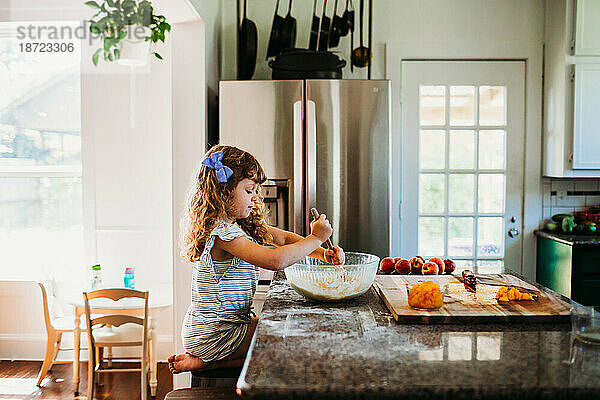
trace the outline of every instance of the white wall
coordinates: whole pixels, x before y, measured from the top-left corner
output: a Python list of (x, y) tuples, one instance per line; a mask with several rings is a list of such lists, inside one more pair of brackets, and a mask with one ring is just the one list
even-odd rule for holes
[[(151, 57), (149, 66), (132, 70), (115, 64), (100, 64), (98, 69), (90, 63), (92, 48), (85, 48), (82, 57), (82, 154), (85, 221), (84, 226), (86, 248), (85, 257), (86, 265), (101, 264), (104, 282), (109, 285), (121, 285), (125, 266), (135, 266), (136, 288), (148, 288), (152, 297), (152, 288), (163, 283), (170, 292), (172, 284), (172, 255), (171, 154), (171, 102), (172, 98), (171, 79), (172, 60), (170, 56), (172, 40), (168, 40), (160, 51), (165, 59), (161, 61)], [(171, 308), (155, 312), (160, 358), (166, 358), (172, 346)]]
[[(190, 265), (181, 263), (176, 239), (186, 192), (194, 169), (205, 148), (206, 122), (206, 93), (205, 89), (203, 25), (193, 8), (186, 3), (175, 10), (179, 20), (170, 20), (172, 31), (160, 52), (164, 58), (163, 62), (152, 58), (150, 65), (136, 70), (133, 85), (131, 72), (127, 68), (101, 61), (97, 68), (90, 63), (92, 48), (84, 48), (82, 59), (82, 141), (85, 243), (86, 266), (101, 263), (105, 282), (112, 285), (122, 284), (123, 268), (127, 266), (136, 266), (136, 288), (150, 288), (161, 285), (161, 297), (173, 298), (174, 265), (185, 270), (180, 277), (187, 281), (182, 290), (189, 297)], [(45, 336), (43, 324), (23, 317), (32, 314), (27, 311), (40, 309), (40, 299), (14, 295), (20, 299), (14, 303), (19, 306), (9, 311), (34, 324), (23, 337), (19, 324), (6, 325), (2, 319), (0, 359), (43, 359)], [(66, 0), (50, 8), (31, 2), (20, 6), (0, 4), (0, 18), (7, 20), (80, 20), (89, 16), (89, 9), (80, 2)], [(173, 306), (153, 311), (158, 337), (158, 360), (164, 360), (173, 352), (181, 320), (173, 317)], [(83, 290), (86, 284), (62, 275), (56, 280), (69, 282), (70, 289)], [(0, 316), (10, 310), (0, 303)], [(133, 109), (129, 108), (133, 96)], [(65, 354), (67, 360), (73, 355)]]
[[(173, 224), (173, 241), (176, 245), (172, 260), (173, 267), (174, 317), (172, 321), (175, 353), (184, 352), (180, 333), (182, 322), (191, 301), (191, 284), (192, 266), (181, 257), (180, 238), (180, 222), (184, 217), (187, 207), (187, 196), (194, 177), (194, 173), (201, 161), (206, 144), (205, 139), (206, 110), (207, 106), (206, 85), (204, 78), (205, 54), (205, 23), (180, 24), (173, 33), (178, 44), (173, 50), (173, 61), (179, 65), (178, 73), (173, 75), (173, 91), (179, 95), (173, 97), (173, 133), (172, 140), (173, 178), (172, 182)], [(189, 387), (190, 381), (186, 373), (174, 376), (174, 388)], [(192, 81), (188, 77), (192, 75), (200, 78)]]
[[(0, 281), (0, 359), (43, 359), (45, 353), (46, 337), (45, 333), (44, 316), (42, 305), (42, 296), (39, 287), (33, 281)], [(25, 314), (29, 318), (23, 318)], [(16, 319), (15, 315), (20, 315)]]

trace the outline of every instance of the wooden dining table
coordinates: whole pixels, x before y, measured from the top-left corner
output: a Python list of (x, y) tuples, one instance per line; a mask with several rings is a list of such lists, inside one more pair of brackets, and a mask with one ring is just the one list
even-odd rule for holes
[[(73, 368), (73, 385), (75, 394), (79, 392), (80, 373), (79, 375), (81, 326), (80, 328), (81, 316), (85, 314), (85, 307), (83, 295), (83, 291), (78, 292), (73, 290), (64, 295), (66, 302), (74, 307), (74, 345)], [(91, 314), (116, 314), (139, 316), (143, 314), (144, 310), (144, 300), (139, 298), (125, 298), (115, 301), (105, 298), (89, 300)], [(168, 307), (172, 305), (172, 292), (168, 285), (155, 285), (135, 289), (149, 292), (148, 301), (149, 316), (150, 318), (153, 310)], [(152, 344), (151, 353), (152, 360), (150, 367), (150, 376), (149, 383), (151, 390), (151, 395), (155, 397), (158, 380), (157, 382), (156, 334), (155, 319), (149, 318)], [(111, 365), (112, 351), (109, 347), (107, 356), (109, 365)], [(102, 287), (103, 290), (110, 287)]]

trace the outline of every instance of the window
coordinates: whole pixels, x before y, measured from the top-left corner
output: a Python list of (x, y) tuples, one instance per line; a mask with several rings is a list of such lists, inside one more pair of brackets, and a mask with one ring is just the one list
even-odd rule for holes
[(503, 235), (505, 222), (506, 138), (506, 86), (486, 86), (420, 85), (419, 156), (419, 203), (418, 252), (426, 257), (439, 256), (454, 258), (462, 267), (475, 267), (480, 273), (497, 273), (503, 269), (504, 246)]
[[(0, 125), (0, 258), (2, 266), (0, 276), (5, 279), (43, 279), (46, 274), (69, 276), (83, 264), (83, 228), (82, 217), (80, 85), (80, 46), (77, 40), (70, 38), (61, 39), (44, 37), (20, 39), (17, 34), (18, 23), (0, 23)], [(40, 45), (25, 47), (27, 43), (61, 43), (74, 45), (58, 47), (64, 51), (41, 51)], [(61, 22), (56, 26), (67, 26)]]

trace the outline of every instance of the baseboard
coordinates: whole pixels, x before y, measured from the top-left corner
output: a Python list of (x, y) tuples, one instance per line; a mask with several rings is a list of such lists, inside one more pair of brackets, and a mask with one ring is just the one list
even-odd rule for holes
[[(26, 334), (10, 333), (8, 334), (0, 334), (0, 360), (20, 360), (42, 361), (44, 357), (47, 338), (45, 334)], [(174, 345), (173, 335), (164, 334), (162, 335), (157, 335), (157, 356), (158, 362), (164, 362), (173, 353)], [(139, 355), (139, 349), (133, 347), (129, 348), (116, 348), (112, 351), (115, 356), (121, 356), (128, 357)], [(73, 358), (73, 351), (68, 350), (59, 352), (57, 361), (71, 361)], [(61, 346), (67, 348), (73, 348), (73, 338), (72, 334), (64, 334)], [(87, 361), (88, 357), (87, 350), (81, 350), (80, 355), (80, 361)], [(81, 347), (87, 347), (87, 337), (84, 331), (82, 334)]]

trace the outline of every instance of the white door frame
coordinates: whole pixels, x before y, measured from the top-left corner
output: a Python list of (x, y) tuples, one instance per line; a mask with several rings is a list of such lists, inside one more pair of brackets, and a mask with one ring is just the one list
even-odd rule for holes
[[(473, 179), (473, 209), (465, 214), (474, 215), (472, 222), (473, 256), (476, 260), (475, 272), (481, 272), (481, 262), (485, 263), (486, 255), (479, 254), (480, 238), (478, 233), (480, 217), (502, 215), (503, 222), (500, 231), (504, 265), (509, 269), (520, 268), (522, 260), (522, 235), (508, 239), (506, 232), (510, 229), (522, 230), (522, 199), (524, 162), (524, 103), (525, 63), (521, 61), (408, 61), (403, 63), (403, 155), (402, 210), (403, 214), (401, 257), (410, 257), (415, 254), (426, 256), (442, 256), (444, 251), (450, 252), (450, 221), (454, 213), (449, 209), (449, 202), (455, 195), (449, 185), (451, 177), (461, 173), (452, 168), (450, 146), (453, 130), (477, 132), (473, 137), (472, 169), (465, 166), (465, 170)], [(421, 100), (420, 85), (445, 87), (444, 99), (449, 107), (451, 102), (451, 87), (465, 85), (475, 88), (473, 95), (475, 118), (471, 126), (452, 125), (450, 107), (443, 108), (445, 120), (440, 126), (422, 126), (419, 114)], [(487, 85), (506, 87), (505, 102), (506, 121), (497, 127), (481, 126), (479, 120), (479, 89)], [(420, 214), (441, 215), (448, 217), (443, 224), (445, 232), (444, 239), (446, 250), (435, 254), (423, 254), (418, 250), (419, 222)], [(430, 167), (422, 176), (419, 146), (422, 129), (445, 132), (445, 165), (440, 169)], [(479, 178), (490, 173), (502, 172), (505, 187), (503, 213), (481, 213), (478, 206), (481, 193)], [(479, 140), (486, 136), (485, 131), (495, 128), (505, 132), (504, 153), (506, 164), (496, 170), (481, 168), (478, 160)], [(442, 210), (416, 211), (419, 207), (421, 197), (419, 181), (426, 176), (442, 176), (445, 181), (443, 194), (446, 204)], [(460, 259), (457, 263), (461, 268), (464, 263)], [(511, 223), (510, 218), (517, 218)], [(453, 254), (445, 254), (444, 258)]]
[(521, 274), (530, 279), (535, 279), (536, 241), (533, 231), (538, 227), (542, 217), (542, 186), (541, 165), (542, 153), (542, 69), (543, 49), (542, 45), (527, 45), (511, 42), (499, 42), (490, 44), (448, 43), (433, 43), (429, 44), (411, 43), (386, 43), (386, 78), (392, 81), (392, 116), (391, 163), (391, 190), (390, 241), (391, 255), (400, 254), (401, 220), (401, 194), (402, 166), (402, 97), (401, 86), (402, 78), (401, 61), (417, 60), (422, 61), (449, 60), (472, 61), (478, 60), (487, 61), (525, 61), (525, 146), (524, 153), (523, 226), (522, 238), (523, 242), (522, 261)]

